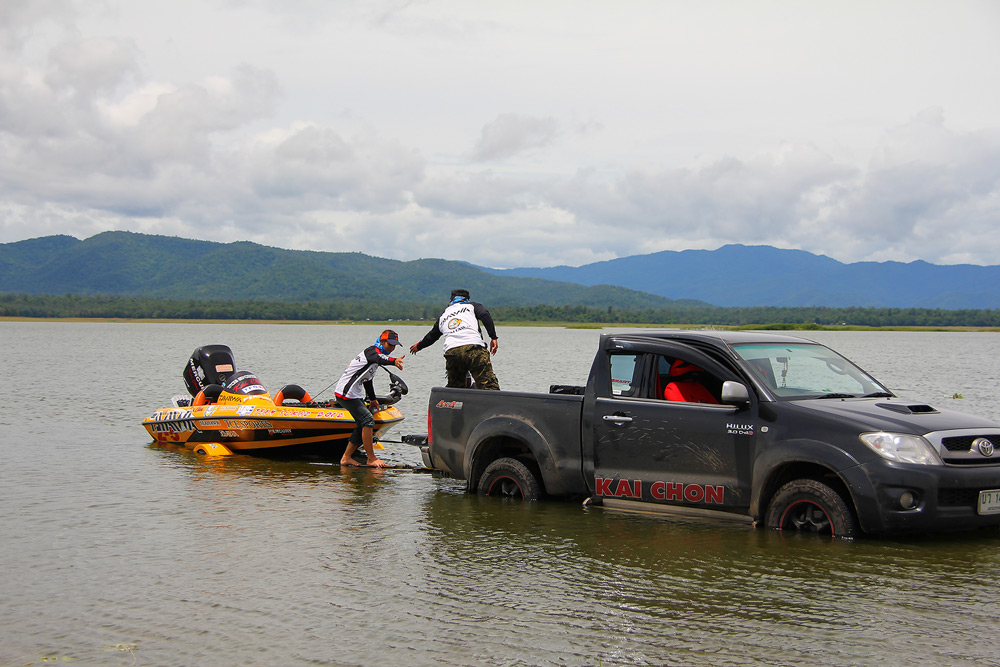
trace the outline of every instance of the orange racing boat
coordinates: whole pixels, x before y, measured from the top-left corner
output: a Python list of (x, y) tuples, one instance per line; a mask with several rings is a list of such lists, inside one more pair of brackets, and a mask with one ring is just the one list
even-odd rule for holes
[[(156, 443), (182, 445), (200, 454), (210, 455), (296, 453), (321, 454), (340, 457), (355, 426), (352, 416), (334, 401), (317, 402), (299, 385), (285, 385), (272, 397), (252, 372), (236, 370), (233, 352), (225, 344), (197, 347), (185, 367), (183, 377), (191, 399), (183, 395), (173, 397), (171, 407), (158, 409), (141, 423)], [(394, 405), (408, 390), (401, 378), (390, 372), (390, 393), (377, 398), (381, 409), (374, 413), (376, 438), (381, 436), (403, 420), (403, 415)]]

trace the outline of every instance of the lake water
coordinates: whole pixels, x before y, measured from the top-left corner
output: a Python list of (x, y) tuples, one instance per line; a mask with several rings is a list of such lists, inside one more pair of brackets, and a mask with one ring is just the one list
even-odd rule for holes
[[(1000, 665), (1000, 534), (994, 532), (902, 540), (827, 541), (724, 524), (650, 518), (560, 502), (516, 505), (464, 494), (462, 483), (410, 470), (345, 469), (322, 462), (200, 458), (188, 451), (152, 446), (139, 421), (183, 389), (180, 370), (195, 347), (218, 342), (232, 346), (239, 367), (254, 371), (272, 391), (292, 381), (319, 395), (381, 330), (372, 326), (0, 322), (0, 454), (0, 666), (63, 663), (86, 665), (605, 665), (969, 666)], [(902, 395), (999, 419), (1000, 335), (993, 333), (896, 333), (818, 332), (801, 335), (832, 345)], [(495, 369), (503, 388), (544, 391), (553, 383), (583, 383), (600, 331), (502, 327)], [(424, 433), (428, 388), (444, 382), (440, 345), (406, 359), (402, 375), (412, 389), (399, 405), (408, 419), (395, 434)], [(415, 447), (389, 444), (382, 457), (396, 463), (420, 463)], [(424, 327), (398, 326), (405, 348), (423, 335)]]

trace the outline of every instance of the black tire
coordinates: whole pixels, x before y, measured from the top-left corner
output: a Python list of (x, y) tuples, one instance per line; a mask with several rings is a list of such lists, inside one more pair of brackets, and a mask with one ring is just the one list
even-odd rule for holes
[(478, 493), (482, 495), (507, 498), (514, 500), (527, 501), (536, 501), (542, 496), (542, 485), (533, 471), (526, 465), (520, 461), (509, 457), (504, 457), (494, 461), (485, 469), (478, 486)]
[(766, 512), (765, 523), (768, 528), (784, 531), (794, 531), (845, 538), (854, 538), (858, 533), (855, 518), (844, 499), (834, 489), (820, 481), (812, 479), (800, 479), (788, 483), (781, 487), (772, 500)]

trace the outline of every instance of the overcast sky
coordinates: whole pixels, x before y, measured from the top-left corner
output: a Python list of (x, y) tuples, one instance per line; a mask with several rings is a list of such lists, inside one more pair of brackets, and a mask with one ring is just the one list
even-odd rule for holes
[(358, 252), (403, 260), (437, 256), (495, 267), (573, 265), (662, 250), (713, 249), (730, 242), (798, 248), (844, 261), (883, 260), (1000, 264), (1000, 1), (885, 1), (506, 0), (1, 0), (0, 5), (0, 243), (63, 233), (82, 239), (112, 229), (226, 242), (246, 240), (284, 248)]

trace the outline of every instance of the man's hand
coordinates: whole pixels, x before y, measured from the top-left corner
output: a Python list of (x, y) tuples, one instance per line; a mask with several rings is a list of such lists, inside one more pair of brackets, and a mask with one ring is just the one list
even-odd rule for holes
[(418, 351), (418, 343), (414, 343), (416, 344), (411, 345), (409, 349), (411, 354), (416, 354)]
[(403, 367), (403, 359), (405, 356), (405, 354), (394, 360), (394, 364), (397, 368), (401, 370)]
[(490, 353), (494, 355), (495, 355), (498, 349), (498, 340), (495, 338), (490, 340)]

